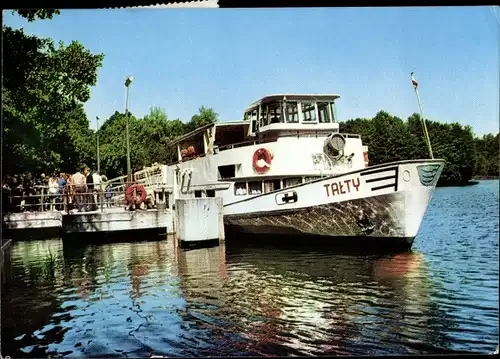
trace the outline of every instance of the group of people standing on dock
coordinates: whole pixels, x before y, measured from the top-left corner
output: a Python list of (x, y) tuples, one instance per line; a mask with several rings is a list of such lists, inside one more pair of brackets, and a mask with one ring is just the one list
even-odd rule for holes
[(105, 201), (107, 206), (110, 207), (113, 194), (111, 186), (107, 181), (106, 176), (95, 171), (93, 173), (88, 166), (82, 166), (73, 174), (63, 173), (47, 176), (43, 174), (39, 177), (34, 179), (29, 175), (8, 177), (2, 180), (2, 192), (4, 211), (9, 212), (39, 211), (50, 210), (61, 210), (68, 211), (73, 210), (79, 212), (97, 210), (100, 203)]

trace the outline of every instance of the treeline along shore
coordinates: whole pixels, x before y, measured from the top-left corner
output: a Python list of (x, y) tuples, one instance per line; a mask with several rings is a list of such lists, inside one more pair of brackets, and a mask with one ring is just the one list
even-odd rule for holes
[[(474, 135), (472, 127), (462, 125), (458, 123), (444, 123), (426, 120), (426, 125), (428, 130), (434, 157), (444, 159), (446, 163), (437, 186), (468, 185), (472, 179), (498, 179), (500, 171), (500, 139), (499, 134), (487, 134), (480, 137)], [(356, 133), (362, 135), (363, 143), (369, 147), (369, 159), (371, 165), (394, 161), (424, 158), (429, 158), (429, 153), (425, 141), (421, 118), (418, 114), (413, 114), (406, 120), (391, 115), (384, 111), (380, 111), (372, 118), (357, 119), (349, 120), (340, 124), (341, 132)]]
[[(93, 54), (76, 40), (67, 45), (61, 42), (57, 46), (52, 39), (28, 35), (21, 29), (14, 29), (4, 24), (3, 29), (3, 70), (4, 78), (2, 92), (3, 122), (3, 176), (38, 176), (43, 173), (73, 172), (84, 163), (93, 169), (97, 168), (97, 136), (100, 144), (99, 148), (101, 173), (111, 178), (125, 174), (126, 164), (126, 123), (129, 122), (130, 134), (131, 162), (134, 171), (155, 163), (173, 163), (176, 158), (176, 150), (167, 145), (172, 139), (208, 123), (219, 121), (218, 115), (211, 107), (202, 107), (189, 120), (170, 119), (162, 108), (153, 108), (143, 118), (117, 111), (107, 119), (100, 118), (101, 127), (97, 130), (92, 129), (83, 106), (90, 98), (90, 88), (97, 83), (98, 70), (102, 65), (106, 54)], [(498, 133), (477, 137), (470, 126), (463, 126), (458, 123), (445, 123), (426, 121), (435, 158), (444, 158), (447, 162), (438, 185), (466, 185), (474, 178), (498, 178), (500, 169), (499, 151), (500, 141)], [(413, 114), (406, 121), (381, 110), (374, 118), (354, 119), (339, 123), (341, 132), (361, 134), (364, 144), (369, 146), (370, 165), (394, 161), (429, 157), (422, 130), (422, 123), (418, 115)], [(59, 10), (14, 10), (29, 21), (47, 21), (59, 14)]]

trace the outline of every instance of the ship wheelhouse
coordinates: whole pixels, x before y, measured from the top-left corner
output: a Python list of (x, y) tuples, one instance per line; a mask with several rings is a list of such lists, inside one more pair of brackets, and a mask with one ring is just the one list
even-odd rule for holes
[(250, 136), (264, 137), (281, 132), (285, 133), (289, 131), (306, 133), (311, 132), (323, 132), (330, 133), (338, 130), (338, 126), (335, 105), (335, 101), (341, 96), (335, 95), (310, 95), (284, 94), (267, 96), (249, 106), (245, 112), (244, 119), (250, 123), (248, 134)]

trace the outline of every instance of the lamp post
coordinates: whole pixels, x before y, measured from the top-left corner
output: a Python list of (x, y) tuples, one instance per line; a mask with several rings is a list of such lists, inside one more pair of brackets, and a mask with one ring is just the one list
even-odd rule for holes
[(98, 132), (99, 128), (99, 116), (96, 116), (96, 128), (97, 146), (97, 171), (100, 176), (100, 163), (99, 146), (99, 136)]
[(133, 76), (129, 76), (125, 79), (126, 95), (125, 113), (126, 117), (126, 134), (127, 156), (127, 182), (132, 182), (131, 173), (130, 150), (129, 137), (129, 122), (128, 107), (129, 91), (129, 87), (133, 80)]

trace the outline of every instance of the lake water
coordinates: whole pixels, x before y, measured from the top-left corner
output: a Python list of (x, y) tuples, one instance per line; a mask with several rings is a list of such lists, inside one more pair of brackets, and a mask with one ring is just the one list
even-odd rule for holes
[(499, 181), (482, 181), (476, 186), (437, 189), (411, 253), (380, 255), (343, 254), (322, 248), (287, 248), (276, 245), (260, 247), (231, 243), (229, 238), (224, 246), (190, 250), (175, 249), (171, 240), (93, 245), (69, 246), (61, 240), (15, 242), (11, 260), (5, 271), (6, 280), (2, 288), (2, 355), (16, 357), (37, 356), (99, 357), (118, 356), (127, 357), (172, 356), (323, 355), (364, 355), (454, 353), (462, 352), (493, 353), (499, 342)]

